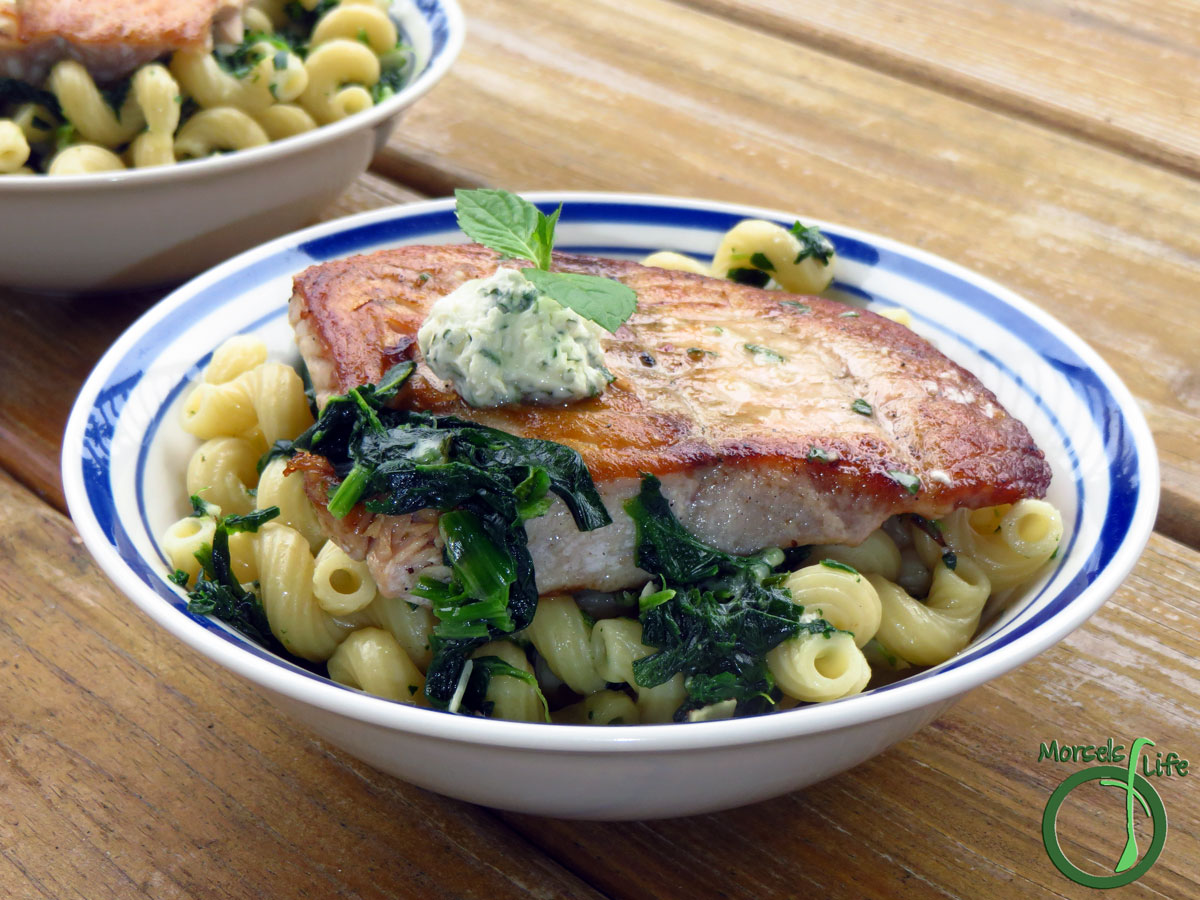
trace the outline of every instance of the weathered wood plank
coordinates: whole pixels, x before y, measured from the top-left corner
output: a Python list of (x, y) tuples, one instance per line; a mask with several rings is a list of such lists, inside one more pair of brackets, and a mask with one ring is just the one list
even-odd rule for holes
[(193, 653), (142, 615), (103, 578), (65, 519), (0, 472), (0, 769), (0, 894), (6, 897), (152, 898), (347, 897), (361, 898), (542, 897), (596, 898), (600, 896), (476, 807), (441, 798), (387, 777), (325, 746), (258, 696), (252, 687)]
[(1016, 115), (1186, 174), (1200, 175), (1200, 112), (1194, 100), (1200, 93), (1200, 8), (1186, 0), (1084, 0), (1032, 3), (1004, 0), (964, 3), (953, 0), (856, 0), (831, 4), (797, 3), (792, 0), (682, 0), (689, 5), (762, 29), (949, 94)]
[[(528, 6), (505, 0), (469, 0), (470, 36), (456, 69), (413, 110), (376, 163), (378, 170), (440, 194), (459, 184), (489, 184), (512, 189), (559, 187), (644, 191), (766, 204), (879, 232), (935, 252), (1000, 280), (1056, 315), (1094, 345), (1144, 402), (1155, 405), (1161, 427), (1184, 432), (1200, 413), (1200, 379), (1196, 378), (1200, 332), (1200, 183), (770, 35), (660, 0)], [(1163, 521), (1175, 537), (1200, 544), (1200, 524), (1179, 513), (1200, 501), (1200, 485), (1187, 470), (1200, 454), (1195, 443), (1168, 457)]]
[[(16, 478), (60, 510), (65, 510), (59, 473), (62, 434), (72, 402), (93, 366), (124, 329), (163, 295), (165, 291), (131, 292), (102, 296), (48, 296), (0, 288), (0, 305), (7, 316), (0, 340), (0, 467), (12, 473)], [(419, 200), (420, 195), (375, 174), (363, 175), (321, 218), (325, 220), (355, 212)]]
[[(1195, 723), (1200, 720), (1200, 618), (1193, 587), (1200, 578), (1200, 553), (1156, 535), (1146, 555), (1118, 593), (1090, 622), (1028, 665), (976, 690), (928, 729), (846, 774), (785, 798), (717, 815), (636, 824), (572, 823), (512, 815), (503, 816), (529, 839), (614, 898), (829, 896), (893, 900), (911, 897), (979, 898), (1087, 898), (1096, 892), (1070, 882), (1053, 868), (1041, 844), (1041, 818), (1048, 796), (1065, 777), (1087, 765), (1036, 760), (1043, 740), (1102, 745), (1109, 736), (1127, 748), (1134, 737), (1145, 736), (1191, 760), (1200, 760)], [(1122, 890), (1122, 897), (1200, 897), (1200, 770), (1186, 776), (1153, 779), (1168, 811), (1169, 831), (1163, 854), (1145, 876)], [(1096, 874), (1110, 874), (1124, 844), (1123, 793), (1098, 787), (1075, 794), (1060, 815), (1059, 835), (1069, 859), (1094, 861)], [(1139, 819), (1139, 846), (1144, 850), (1150, 840)]]

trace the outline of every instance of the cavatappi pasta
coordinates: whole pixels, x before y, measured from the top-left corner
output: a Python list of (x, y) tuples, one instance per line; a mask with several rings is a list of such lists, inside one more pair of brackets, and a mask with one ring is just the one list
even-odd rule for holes
[[(259, 470), (259, 461), (273, 441), (294, 437), (313, 423), (302, 380), (291, 367), (268, 360), (265, 346), (254, 338), (236, 337), (219, 347), (182, 405), (181, 426), (200, 440), (185, 470), (186, 489), (212, 506), (172, 524), (161, 536), (161, 549), (170, 567), (193, 581), (202, 573), (199, 559), (212, 544), (218, 516), (278, 507), (279, 515), (254, 531), (229, 536), (231, 568), (240, 582), (256, 582), (271, 632), (291, 654), (326, 666), (332, 680), (400, 702), (420, 704), (436, 618), (424, 600), (381, 595), (365, 564), (325, 538), (299, 472), (288, 474), (285, 458), (273, 458)], [(1064, 532), (1060, 513), (1045, 501), (1023, 500), (1015, 504), (956, 512), (937, 522), (895, 516), (858, 546), (812, 546), (805, 561), (782, 577), (793, 602), (803, 608), (803, 620), (828, 622), (836, 631), (802, 633), (768, 652), (765, 664), (782, 695), (777, 709), (847, 697), (915, 666), (937, 665), (959, 653), (975, 635), (988, 600), (1033, 578), (1055, 554)], [(473, 661), (498, 660), (509, 668), (489, 679), (486, 700), (491, 716), (529, 722), (547, 721), (542, 693), (551, 698), (549, 720), (564, 724), (670, 723), (688, 695), (682, 673), (652, 688), (638, 684), (633, 664), (657, 651), (645, 643), (635, 596), (598, 604), (594, 596), (582, 608), (575, 596), (544, 595), (529, 626), (509, 639), (491, 641), (472, 653)], [(735, 701), (721, 701), (688, 712), (689, 722), (733, 716)]]
[(55, 64), (42, 84), (19, 83), (19, 89), (5, 89), (0, 78), (0, 174), (80, 174), (159, 166), (257, 146), (305, 132), (366, 109), (396, 93), (412, 75), (413, 58), (384, 0), (253, 0), (243, 15), (244, 33), (241, 44), (217, 44), (212, 52), (184, 48), (143, 66), (118, 82), (98, 84), (82, 64), (69, 58)]
[(806, 227), (797, 221), (790, 230), (766, 220), (750, 219), (738, 223), (724, 235), (709, 266), (692, 257), (672, 251), (658, 251), (641, 260), (644, 265), (727, 279), (767, 287), (778, 287), (793, 293), (816, 294), (826, 289), (832, 281), (836, 255), (832, 244), (814, 227)]
[[(819, 294), (829, 288), (833, 281), (836, 253), (832, 243), (814, 226), (804, 226), (798, 220), (790, 229), (762, 219), (748, 219), (740, 222), (724, 234), (710, 263), (706, 264), (692, 256), (673, 251), (657, 251), (641, 259), (643, 265), (707, 276), (805, 295)], [(875, 310), (878, 314), (907, 327), (912, 325), (912, 316), (905, 308), (895, 307)], [(845, 315), (857, 315), (851, 308)]]

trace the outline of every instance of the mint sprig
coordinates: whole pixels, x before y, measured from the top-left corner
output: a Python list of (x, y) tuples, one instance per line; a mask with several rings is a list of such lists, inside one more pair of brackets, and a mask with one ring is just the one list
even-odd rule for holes
[(547, 215), (523, 198), (502, 190), (480, 189), (476, 190), (456, 190), (456, 217), (460, 228), (472, 240), (511, 258), (526, 259), (534, 263), (536, 267), (521, 268), (522, 274), (541, 291), (562, 305), (614, 334), (636, 309), (636, 293), (621, 282), (596, 276), (549, 271), (555, 229), (562, 207)]

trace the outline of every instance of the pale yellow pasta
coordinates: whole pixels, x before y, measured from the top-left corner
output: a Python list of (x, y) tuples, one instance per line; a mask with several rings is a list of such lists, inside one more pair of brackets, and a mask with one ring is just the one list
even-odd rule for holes
[(256, 549), (262, 603), (272, 632), (289, 652), (306, 659), (319, 662), (329, 659), (346, 634), (346, 629), (320, 607), (313, 592), (314, 560), (306, 540), (295, 530), (273, 522), (269, 522), (260, 528)]
[(173, 56), (170, 63), (171, 73), (187, 93), (204, 109), (234, 108), (252, 115), (260, 113), (276, 102), (289, 102), (300, 96), (307, 86), (309, 76), (303, 61), (294, 54), (281, 50), (266, 42), (259, 42), (248, 51), (258, 60), (244, 77), (239, 78), (224, 69), (212, 55), (202, 50), (179, 50)]
[(239, 379), (231, 382), (220, 384), (198, 383), (186, 397), (181, 413), (180, 425), (186, 431), (203, 440), (221, 436), (239, 435), (257, 426), (257, 416), (249, 393)]
[(177, 162), (175, 154), (174, 137), (169, 133), (153, 133), (148, 131), (138, 135), (130, 145), (128, 158), (134, 168), (143, 168), (167, 165), (171, 165)]
[(379, 59), (371, 49), (355, 40), (339, 38), (323, 44), (310, 53), (305, 62), (308, 74), (308, 85), (300, 97), (299, 103), (321, 124), (327, 124), (371, 107), (373, 100), (368, 88), (378, 82), (381, 70)]
[(672, 678), (662, 684), (649, 688), (632, 685), (637, 694), (637, 706), (640, 724), (660, 723), (674, 722), (674, 714), (687, 698), (684, 675), (677, 673)]
[(631, 725), (639, 723), (639, 711), (633, 699), (623, 692), (608, 690), (601, 690), (586, 697), (581, 701), (559, 709), (552, 714), (552, 721), (557, 724), (584, 725)]
[(179, 130), (175, 139), (176, 154), (180, 157), (201, 158), (218, 151), (240, 150), (263, 145), (269, 142), (266, 133), (256, 121), (244, 112), (233, 107), (218, 107), (200, 111), (187, 120)]
[(680, 271), (707, 276), (711, 274), (709, 267), (691, 257), (684, 254), (672, 251), (658, 251), (647, 256), (641, 261), (641, 265), (676, 271)]
[(907, 327), (911, 328), (913, 321), (911, 314), (908, 310), (901, 307), (893, 307), (878, 310), (874, 310), (877, 314)]
[(640, 622), (626, 617), (600, 620), (592, 630), (592, 652), (597, 671), (605, 682), (629, 684), (636, 693), (640, 722), (645, 723), (672, 721), (675, 712), (687, 697), (683, 675), (678, 673), (665, 683), (649, 688), (637, 685), (633, 670), (633, 662), (657, 651), (641, 642), (642, 627)]
[(257, 532), (242, 531), (229, 535), (230, 568), (237, 581), (241, 583), (249, 583), (258, 580), (257, 551), (257, 544), (258, 536)]
[[(233, 75), (223, 70), (211, 54), (201, 49), (176, 51), (170, 62), (170, 72), (187, 93), (204, 109), (236, 104), (232, 98), (242, 93), (243, 85)], [(270, 103), (263, 103), (260, 108), (265, 108)], [(260, 92), (255, 91), (255, 96), (261, 96)]]
[(264, 342), (257, 338), (249, 335), (236, 335), (227, 339), (217, 347), (203, 373), (203, 380), (211, 384), (224, 384), (264, 363), (267, 357), (267, 348)]
[(303, 381), (292, 367), (279, 363), (267, 362), (239, 375), (235, 382), (243, 387), (249, 397), (256, 415), (256, 423), (261, 430), (268, 446), (278, 440), (294, 438), (314, 423), (305, 393)]
[(314, 567), (313, 590), (322, 609), (334, 616), (346, 616), (363, 609), (374, 600), (377, 591), (375, 583), (365, 563), (354, 560), (333, 541), (328, 541), (316, 555)]
[(911, 521), (908, 526), (911, 544), (913, 550), (927, 569), (932, 570), (942, 558), (945, 548), (935, 540), (922, 528)]
[(852, 633), (854, 643), (859, 647), (865, 645), (876, 633), (880, 625), (881, 609), (880, 600), (872, 584), (864, 575), (817, 564), (807, 566), (789, 574), (783, 584), (791, 591), (793, 602), (804, 607), (805, 613), (821, 617), (836, 628)]
[(795, 293), (819, 293), (829, 285), (833, 276), (833, 256), (826, 263), (811, 254), (797, 260), (805, 252), (800, 242), (788, 229), (764, 220), (751, 219), (740, 222), (725, 234), (712, 263), (712, 273), (715, 277), (726, 278), (730, 270), (753, 267), (751, 260), (754, 255), (761, 254), (771, 265), (770, 274), (783, 289)]
[(991, 591), (988, 577), (970, 557), (958, 555), (953, 571), (940, 560), (934, 570), (929, 596), (924, 602), (916, 600), (900, 587), (877, 575), (867, 575), (879, 596), (883, 611), (881, 622), (875, 637), (887, 651), (909, 662), (921, 665), (935, 665), (952, 657), (966, 646), (975, 632), (984, 606)]
[(1063, 534), (1062, 516), (1054, 506), (1042, 500), (1024, 499), (1013, 505), (1004, 505), (971, 511), (959, 509), (941, 521), (947, 544), (957, 553), (963, 553), (971, 557), (985, 573), (994, 591), (1003, 591), (1031, 578), (1055, 553)]
[(161, 543), (163, 552), (173, 570), (181, 570), (187, 573), (190, 579), (195, 579), (203, 567), (194, 554), (206, 545), (211, 546), (217, 523), (209, 516), (189, 516), (175, 522), (164, 532)]
[(107, 147), (115, 147), (132, 139), (145, 126), (145, 119), (134, 91), (129, 92), (118, 114), (108, 105), (86, 68), (77, 61), (68, 59), (58, 62), (52, 69), (46, 85), (57, 98), (65, 117), (85, 140)]
[(172, 135), (178, 127), (182, 100), (178, 83), (164, 66), (156, 63), (143, 66), (136, 71), (131, 83), (131, 89), (142, 112), (148, 133), (161, 135)]
[(255, 426), (237, 435), (253, 446), (258, 454), (260, 459), (270, 448), (260, 427), (256, 424)]
[(812, 547), (808, 559), (815, 561), (831, 559), (848, 565), (863, 573), (869, 572), (880, 574), (891, 580), (895, 580), (899, 572), (901, 564), (901, 554), (895, 543), (887, 533), (880, 529), (875, 531), (863, 542), (857, 546), (839, 545), (817, 545)]
[(192, 453), (186, 472), (186, 484), (189, 495), (199, 495), (205, 500), (220, 507), (224, 514), (246, 514), (255, 508), (255, 498), (252, 493), (258, 481), (256, 468), (258, 455), (249, 443), (237, 437), (221, 437), (208, 440)]
[(24, 103), (16, 107), (11, 117), (12, 121), (16, 123), (29, 143), (39, 143), (48, 141), (54, 136), (55, 126), (58, 120), (54, 113), (43, 105), (35, 103)]
[(54, 176), (89, 174), (122, 170), (126, 168), (120, 157), (101, 146), (84, 143), (67, 147), (58, 153), (48, 166), (47, 174)]
[(861, 692), (870, 679), (871, 671), (866, 659), (851, 635), (841, 632), (827, 634), (805, 634), (786, 640), (768, 653), (766, 659), (768, 668), (779, 687), (784, 693), (799, 700), (809, 702), (823, 702), (837, 699)]
[[(273, 30), (287, 24), (289, 20), (284, 9), (291, 0), (251, 0), (248, 6), (248, 11), (252, 10), (266, 19), (271, 25)], [(266, 30), (258, 27), (251, 27), (250, 20), (246, 20), (247, 31)]]
[[(275, 23), (268, 12), (256, 5), (250, 5), (242, 13), (243, 23), (246, 33), (255, 33), (272, 34), (275, 29)], [(279, 4), (281, 20), (282, 20), (282, 4)]]
[(736, 711), (737, 702), (734, 698), (707, 705), (687, 712), (687, 720), (691, 722), (714, 721), (732, 718)]
[(315, 47), (338, 38), (358, 40), (364, 43), (379, 56), (396, 48), (398, 34), (395, 26), (386, 12), (374, 5), (343, 3), (326, 13), (318, 22), (312, 34), (311, 45)]
[(621, 683), (634, 685), (633, 662), (655, 651), (641, 643), (642, 624), (634, 619), (620, 617), (600, 620), (592, 629), (592, 655), (597, 672), (606, 683)]
[(390, 632), (404, 648), (412, 660), (423, 670), (427, 669), (432, 659), (430, 636), (436, 623), (433, 613), (428, 607), (407, 601), (403, 598), (391, 598), (378, 594), (363, 612), (371, 623)]
[(383, 628), (393, 634), (416, 664), (423, 670), (427, 669), (432, 659), (430, 637), (437, 621), (429, 608), (400, 597), (392, 598), (377, 594), (373, 601), (360, 613), (373, 625)]
[(30, 147), (27, 139), (22, 129), (15, 121), (8, 119), (0, 119), (0, 174), (7, 174), (14, 173), (23, 167), (30, 154)]
[(309, 113), (301, 107), (293, 104), (274, 104), (256, 115), (255, 119), (272, 141), (278, 140), (318, 128), (317, 123)]
[(1052, 505), (1039, 499), (1021, 499), (1002, 517), (1000, 534), (1011, 551), (1026, 560), (1048, 560), (1058, 548), (1063, 532), (1061, 513)]
[[(309, 72), (303, 59), (292, 53), (283, 53), (266, 43), (258, 45), (260, 50), (268, 55), (255, 69), (261, 72), (274, 103), (290, 103), (299, 99), (307, 88), (309, 79)], [(280, 66), (281, 60), (285, 64)]]
[[(515, 721), (544, 722), (546, 711), (536, 687), (528, 682), (508, 675), (493, 674), (489, 680), (484, 700), (493, 704), (491, 717)], [(497, 657), (512, 667), (532, 675), (533, 671), (523, 651), (512, 642), (500, 640), (487, 643), (473, 652), (472, 658)]]
[(545, 596), (539, 599), (534, 618), (525, 633), (553, 673), (578, 694), (590, 694), (603, 689), (606, 682), (597, 671), (592, 658), (591, 631), (575, 601), (570, 596)]
[(304, 475), (299, 472), (285, 473), (287, 458), (277, 457), (267, 464), (258, 478), (256, 502), (259, 509), (275, 506), (281, 511), (275, 521), (293, 528), (304, 536), (313, 552), (317, 552), (326, 541), (315, 510), (308, 498), (304, 488)]
[(353, 632), (333, 651), (327, 662), (329, 675), (334, 681), (374, 695), (397, 701), (415, 703), (421, 697), (424, 685), (424, 676), (408, 657), (392, 635), (380, 628), (368, 627)]
[(243, 435), (258, 428), (267, 447), (282, 438), (292, 438), (304, 431), (313, 421), (301, 378), (291, 367), (278, 363), (264, 363), (242, 373), (231, 381), (214, 384), (206, 381), (198, 383), (185, 399), (181, 415), (182, 427), (190, 433), (202, 438), (230, 435)]

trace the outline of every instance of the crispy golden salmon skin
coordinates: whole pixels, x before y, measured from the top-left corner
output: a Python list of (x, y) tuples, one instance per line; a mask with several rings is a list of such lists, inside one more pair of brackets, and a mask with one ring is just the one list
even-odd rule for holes
[[(556, 441), (577, 449), (586, 463), (615, 522), (594, 532), (579, 533), (561, 502), (527, 527), (540, 590), (617, 589), (639, 585), (648, 577), (633, 564), (634, 528), (619, 502), (637, 492), (640, 472), (657, 474), (678, 518), (699, 538), (733, 553), (814, 543), (859, 543), (893, 514), (913, 512), (936, 518), (958, 507), (981, 507), (1045, 495), (1051, 470), (1024, 425), (1007, 413), (983, 384), (912, 331), (885, 318), (817, 297), (802, 297), (629, 262), (555, 253), (553, 269), (615, 278), (638, 292), (638, 310), (616, 334), (603, 337), (606, 365), (616, 379), (601, 396), (566, 406), (469, 407), (424, 365), (415, 336), (433, 302), (470, 279), (487, 277), (500, 265), (518, 266), (477, 245), (407, 247), (313, 266), (295, 279), (290, 317), (320, 398), (374, 381), (399, 360), (414, 359), (419, 368), (397, 402), (406, 408), (456, 415), (523, 436)], [(321, 513), (330, 534), (354, 556), (366, 558), (384, 593), (405, 594), (423, 568), (441, 562), (431, 518), (371, 516), (360, 509), (342, 521)], [(331, 473), (309, 471), (310, 497), (321, 507)]]

